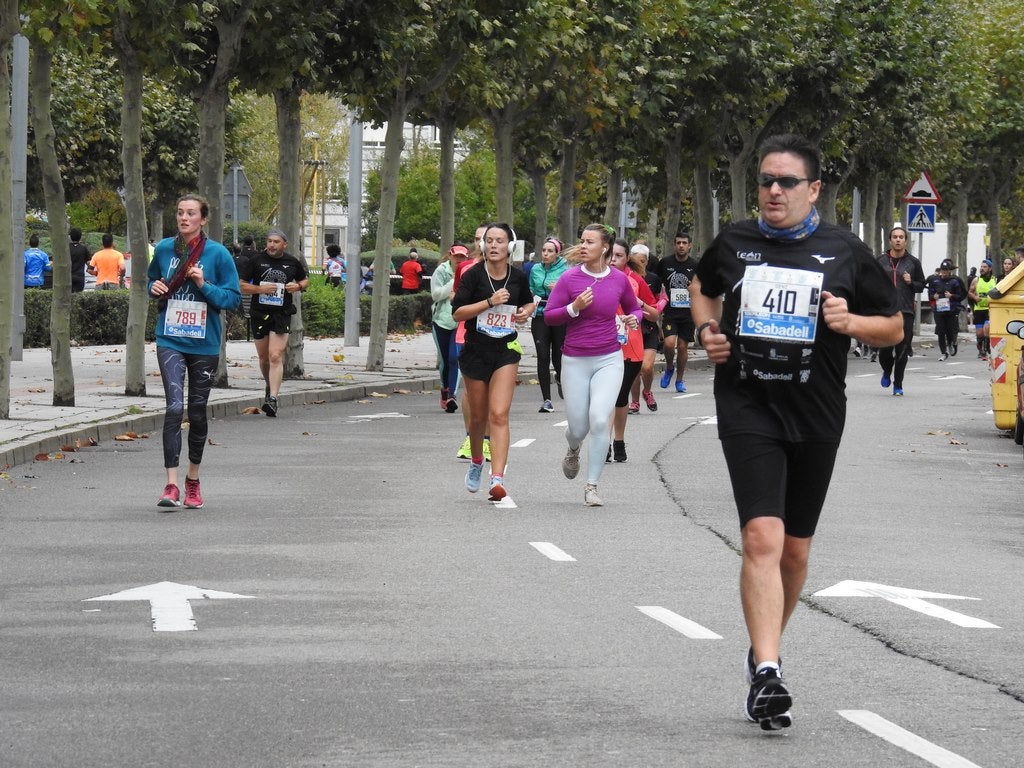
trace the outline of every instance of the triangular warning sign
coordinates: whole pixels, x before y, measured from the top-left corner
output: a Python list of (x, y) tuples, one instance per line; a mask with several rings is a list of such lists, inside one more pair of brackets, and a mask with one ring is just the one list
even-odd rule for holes
[(922, 171), (918, 179), (913, 182), (908, 188), (901, 201), (909, 203), (915, 202), (926, 203), (941, 203), (941, 198), (926, 171)]

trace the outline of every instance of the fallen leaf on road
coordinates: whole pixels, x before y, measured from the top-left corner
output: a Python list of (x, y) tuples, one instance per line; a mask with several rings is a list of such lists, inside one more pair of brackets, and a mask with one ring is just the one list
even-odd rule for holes
[(317, 400), (311, 401), (305, 404), (325, 404), (326, 402), (327, 401), (320, 399), (322, 400)]
[(122, 434), (114, 437), (113, 439), (116, 441), (134, 441), (136, 438), (127, 434)]
[(251, 415), (256, 415), (262, 413), (261, 409), (254, 406), (244, 408), (241, 412), (242, 414)]
[(952, 445), (965, 445), (968, 443), (960, 441), (954, 438), (951, 438), (949, 442)]
[(359, 404), (368, 404), (371, 402), (368, 400), (362, 399), (355, 401)]
[(98, 443), (96, 439), (92, 437), (90, 437), (87, 442), (90, 446), (94, 446), (98, 445)]
[(208, 438), (208, 445), (215, 446), (219, 445), (219, 444), (213, 441), (212, 438)]
[(64, 452), (76, 452), (78, 449), (78, 447), (71, 445), (65, 445), (61, 447)]
[(411, 393), (411, 391), (406, 389), (394, 389), (392, 393), (406, 395)]
[(332, 358), (335, 362), (342, 362), (345, 360), (345, 356), (342, 354), (334, 354), (333, 353)]
[(65, 456), (62, 452), (57, 452), (51, 455), (54, 460), (62, 460), (66, 457)]
[(304, 436), (315, 436), (319, 433), (314, 433), (306, 431), (300, 433)]
[(936, 435), (947, 436), (951, 434), (949, 431), (941, 430), (933, 430), (926, 433), (926, 434), (931, 435)]
[(38, 387), (28, 388), (28, 392), (33, 393), (43, 393), (47, 391), (45, 388)]
[(50, 458), (49, 454), (45, 453), (40, 453), (35, 455), (34, 460), (37, 461), (48, 461)]
[(387, 394), (383, 393), (375, 392), (371, 392), (370, 395), (371, 397), (380, 398), (387, 398), (388, 396)]

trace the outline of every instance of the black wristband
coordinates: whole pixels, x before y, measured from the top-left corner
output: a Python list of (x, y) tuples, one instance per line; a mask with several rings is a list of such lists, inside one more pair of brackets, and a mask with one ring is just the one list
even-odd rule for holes
[(701, 340), (701, 334), (703, 330), (711, 326), (713, 324), (710, 322), (704, 322), (698, 326), (695, 330), (694, 335), (694, 344), (699, 348), (703, 348)]
[(486, 300), (487, 305), (489, 308), (493, 308), (493, 305), (490, 297), (489, 296)]

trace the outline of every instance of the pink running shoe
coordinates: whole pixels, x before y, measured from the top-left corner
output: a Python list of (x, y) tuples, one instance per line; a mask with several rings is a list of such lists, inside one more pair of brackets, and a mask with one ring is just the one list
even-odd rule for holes
[(185, 483), (185, 497), (184, 506), (187, 508), (198, 509), (203, 507), (203, 500), (200, 491), (200, 481), (197, 479), (192, 479), (186, 478)]
[(652, 392), (648, 390), (642, 393), (643, 398), (649, 411), (654, 412), (658, 411), (658, 406), (656, 401)]
[(158, 502), (158, 507), (176, 507), (180, 506), (180, 491), (176, 484), (167, 484), (164, 489), (163, 493)]

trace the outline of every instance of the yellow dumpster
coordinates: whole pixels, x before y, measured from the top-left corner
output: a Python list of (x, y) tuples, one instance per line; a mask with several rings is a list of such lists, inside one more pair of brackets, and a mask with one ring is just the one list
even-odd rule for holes
[(992, 399), (995, 423), (998, 428), (1021, 432), (1024, 425), (1018, 425), (1018, 374), (1024, 342), (1024, 261), (1003, 278), (989, 294), (989, 308), (991, 352), (990, 358)]

